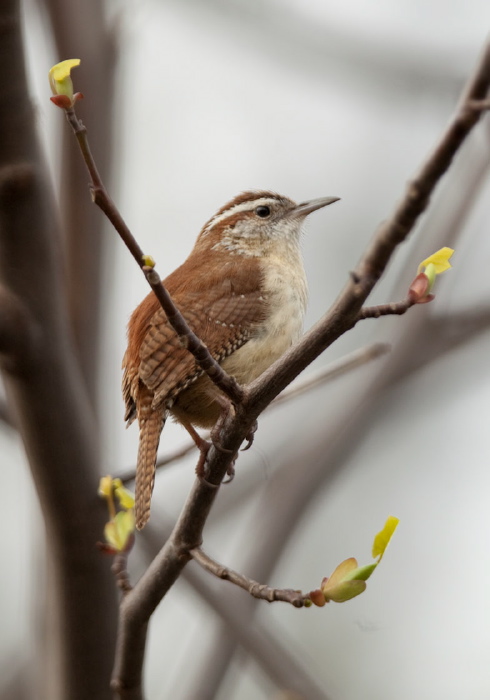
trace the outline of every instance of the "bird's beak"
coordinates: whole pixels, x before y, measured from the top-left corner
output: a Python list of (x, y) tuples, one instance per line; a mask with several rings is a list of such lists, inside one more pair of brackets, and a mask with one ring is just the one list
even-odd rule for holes
[(339, 201), (340, 197), (325, 197), (308, 201), (297, 205), (294, 209), (289, 212), (289, 217), (293, 218), (297, 218), (304, 217), (313, 212), (321, 208), (331, 204), (337, 201)]

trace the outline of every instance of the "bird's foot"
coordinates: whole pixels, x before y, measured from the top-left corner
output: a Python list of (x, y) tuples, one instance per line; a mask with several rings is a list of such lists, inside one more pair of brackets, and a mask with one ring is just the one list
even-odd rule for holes
[(230, 464), (227, 470), (226, 475), (227, 473), (227, 478), (223, 480), (222, 484), (227, 484), (234, 480), (235, 472), (235, 468), (234, 468), (236, 460), (236, 456)]
[(206, 472), (206, 466), (207, 456), (212, 443), (205, 440), (201, 439), (202, 440), (199, 446), (200, 455), (195, 470), (196, 474), (200, 479), (205, 480)]
[(233, 451), (223, 447), (220, 438), (220, 432), (228, 416), (232, 413), (234, 414), (234, 408), (231, 402), (225, 399), (221, 404), (221, 412), (210, 434), (211, 441), (218, 451), (227, 454), (232, 454)]
[(243, 451), (247, 451), (252, 446), (254, 439), (255, 434), (258, 428), (258, 422), (254, 420), (254, 424), (253, 424), (245, 438), (247, 443), (244, 447), (240, 449)]

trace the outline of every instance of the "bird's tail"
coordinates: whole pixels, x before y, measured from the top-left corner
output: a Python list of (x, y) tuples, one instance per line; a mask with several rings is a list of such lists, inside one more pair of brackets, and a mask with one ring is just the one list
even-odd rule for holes
[(155, 478), (155, 466), (160, 435), (166, 421), (166, 412), (162, 407), (155, 410), (149, 408), (139, 416), (140, 432), (135, 489), (135, 516), (136, 528), (140, 531), (148, 521), (150, 514), (151, 499)]

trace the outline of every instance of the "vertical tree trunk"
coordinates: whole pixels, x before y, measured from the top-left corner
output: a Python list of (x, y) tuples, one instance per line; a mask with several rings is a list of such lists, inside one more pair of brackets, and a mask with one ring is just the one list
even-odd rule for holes
[(100, 538), (105, 517), (104, 508), (97, 498), (98, 465), (98, 444), (97, 429), (71, 339), (66, 305), (60, 239), (47, 174), (41, 158), (34, 128), (34, 113), (27, 93), (18, 0), (5, 0), (0, 9), (0, 175), (0, 345), (6, 387), (26, 450), (46, 525), (49, 568), (49, 614), (55, 613), (46, 626), (51, 633), (46, 640), (49, 663), (47, 677), (48, 691), (39, 690), (39, 696), (55, 700), (93, 700), (110, 697), (109, 683), (115, 639), (116, 617), (115, 589), (108, 562), (96, 551), (95, 542)]

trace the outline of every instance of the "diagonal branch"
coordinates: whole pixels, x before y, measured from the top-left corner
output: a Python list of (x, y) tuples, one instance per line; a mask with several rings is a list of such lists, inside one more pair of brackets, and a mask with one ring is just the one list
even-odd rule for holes
[[(325, 384), (389, 352), (392, 347), (387, 343), (374, 343), (370, 345), (354, 351), (314, 373), (286, 388), (266, 409), (268, 411), (289, 401), (309, 391)], [(157, 470), (183, 458), (196, 448), (194, 441), (189, 441), (185, 445), (158, 459), (155, 466)], [(136, 471), (134, 467), (119, 475), (122, 482), (126, 484), (135, 479)]]
[[(192, 587), (194, 596), (199, 596), (222, 620), (226, 627), (225, 638), (231, 643), (236, 640), (253, 661), (278, 688), (286, 688), (309, 700), (327, 700), (328, 695), (325, 688), (319, 688), (312, 675), (310, 665), (306, 660), (302, 660), (300, 650), (295, 648), (294, 640), (285, 638), (283, 634), (279, 635), (272, 630), (269, 624), (244, 624), (241, 605), (237, 605), (233, 598), (215, 590), (214, 582), (204, 571), (196, 566), (188, 566), (183, 573), (183, 579)], [(159, 548), (163, 533), (169, 533), (172, 528), (161, 519), (155, 520), (155, 516), (142, 534), (143, 547), (147, 556), (152, 559)], [(179, 693), (189, 697), (198, 697), (203, 700), (210, 700), (215, 697), (206, 681), (206, 690), (202, 686), (197, 694), (188, 694), (179, 684)], [(206, 678), (213, 674), (216, 663), (208, 669)]]
[(190, 551), (192, 558), (204, 569), (222, 580), (226, 580), (247, 591), (252, 597), (270, 602), (280, 601), (289, 603), (298, 608), (306, 606), (312, 603), (308, 595), (302, 593), (298, 590), (273, 588), (260, 583), (221, 564), (214, 560), (199, 547)]
[(490, 42), (485, 47), (475, 71), (465, 89), (457, 111), (446, 130), (418, 173), (408, 185), (404, 195), (391, 216), (379, 229), (346, 286), (325, 316), (290, 350), (250, 385), (247, 400), (240, 410), (250, 410), (254, 419), (275, 396), (314, 359), (344, 333), (355, 326), (360, 309), (384, 271), (397, 246), (408, 237), (420, 216), (428, 205), (435, 187), (450, 165), (458, 149), (479, 120), (483, 112), (480, 103), (475, 107), (474, 101), (485, 100), (490, 86)]
[(266, 409), (269, 410), (291, 400), (309, 391), (336, 379), (357, 368), (388, 353), (391, 349), (390, 345), (386, 343), (373, 343), (369, 345), (356, 350), (329, 364), (317, 372), (309, 374), (303, 379), (289, 386), (278, 396), (273, 401)]
[[(439, 338), (437, 319), (423, 312), (429, 307), (424, 307), (399, 326), (399, 333), (392, 352), (368, 386), (358, 393), (347, 398), (335, 425), (323, 428), (317, 438), (320, 448), (319, 453), (310, 449), (301, 455), (302, 461), (308, 465), (308, 476), (299, 478), (297, 456), (278, 464), (255, 508), (243, 542), (238, 546), (243, 550), (242, 567), (259, 580), (269, 580), (294, 531), (318, 492), (325, 489), (345, 466), (351, 454), (352, 445), (359, 447), (379, 413), (377, 409), (383, 402), (384, 391), (391, 389), (410, 372), (416, 371), (438, 357), (432, 353), (434, 339)], [(445, 245), (456, 247), (489, 171), (488, 146), (488, 131), (490, 120), (486, 118), (486, 122), (460, 154), (433, 207), (425, 218), (417, 241), (403, 263), (408, 275), (429, 250), (435, 250)], [(210, 643), (200, 666), (195, 672), (196, 680), (206, 671), (208, 699), (220, 695), (221, 685), (228, 672), (236, 648), (229, 639), (225, 639), (226, 626), (222, 625), (216, 632), (215, 641)], [(259, 602), (245, 597), (238, 611), (243, 625), (248, 626)], [(470, 324), (466, 338), (459, 336), (460, 342), (471, 340), (473, 332), (483, 331), (490, 318), (483, 307), (480, 319), (476, 318)], [(238, 500), (244, 497), (243, 490), (235, 489), (227, 499), (225, 511), (232, 511)], [(444, 352), (450, 349), (444, 341), (437, 351)], [(198, 679), (191, 688), (190, 697), (199, 687)], [(396, 294), (403, 290), (406, 284), (398, 282)], [(254, 616), (254, 625), (260, 623)]]
[(130, 697), (141, 688), (141, 677), (148, 621), (153, 611), (177, 578), (191, 556), (190, 551), (200, 546), (203, 528), (221, 482), (225, 475), (232, 457), (259, 414), (285, 386), (338, 337), (355, 325), (360, 309), (384, 270), (397, 246), (407, 237), (426, 206), (436, 185), (449, 166), (455, 154), (480, 117), (481, 111), (473, 107), (468, 101), (485, 99), (490, 85), (490, 43), (486, 48), (465, 92), (459, 109), (434, 150), (410, 185), (390, 219), (381, 227), (356, 269), (354, 275), (326, 315), (282, 359), (277, 362), (248, 388), (245, 402), (237, 407), (236, 418), (229, 417), (225, 420), (221, 435), (222, 446), (232, 451), (231, 457), (211, 446), (206, 480), (196, 480), (171, 536), (131, 593), (125, 597), (122, 606), (113, 685), (122, 697)]
[(408, 298), (402, 301), (383, 304), (371, 307), (362, 307), (358, 315), (358, 320), (370, 319), (372, 318), (376, 319), (388, 315), (403, 315), (413, 306), (418, 303), (409, 298)]
[[(286, 688), (309, 700), (327, 700), (328, 696), (324, 688), (319, 688), (316, 683), (306, 660), (302, 660), (300, 650), (295, 648), (293, 639), (285, 639), (283, 634), (275, 634), (269, 625), (259, 623), (252, 625), (244, 624), (242, 617), (242, 606), (236, 604), (232, 596), (225, 595), (215, 590), (214, 582), (203, 570), (196, 566), (188, 566), (181, 576), (193, 588), (193, 596), (198, 596), (219, 616), (228, 630), (253, 661), (278, 688)], [(146, 557), (151, 560), (159, 550), (162, 534), (170, 534), (171, 526), (164, 521), (153, 516), (152, 520), (141, 536)], [(188, 697), (197, 697), (210, 700), (216, 696), (207, 687), (194, 694), (187, 693), (179, 683), (179, 694)]]
[(86, 129), (76, 115), (73, 107), (65, 110), (66, 117), (76, 137), (85, 163), (91, 178), (91, 189), (93, 201), (104, 213), (111, 222), (141, 269), (166, 314), (168, 321), (179, 337), (184, 345), (195, 358), (197, 363), (216, 385), (235, 403), (239, 403), (243, 397), (243, 391), (234, 378), (228, 375), (213, 357), (206, 346), (190, 328), (181, 313), (175, 305), (153, 265), (148, 265), (148, 258), (140, 247), (105, 188), (90, 149)]

